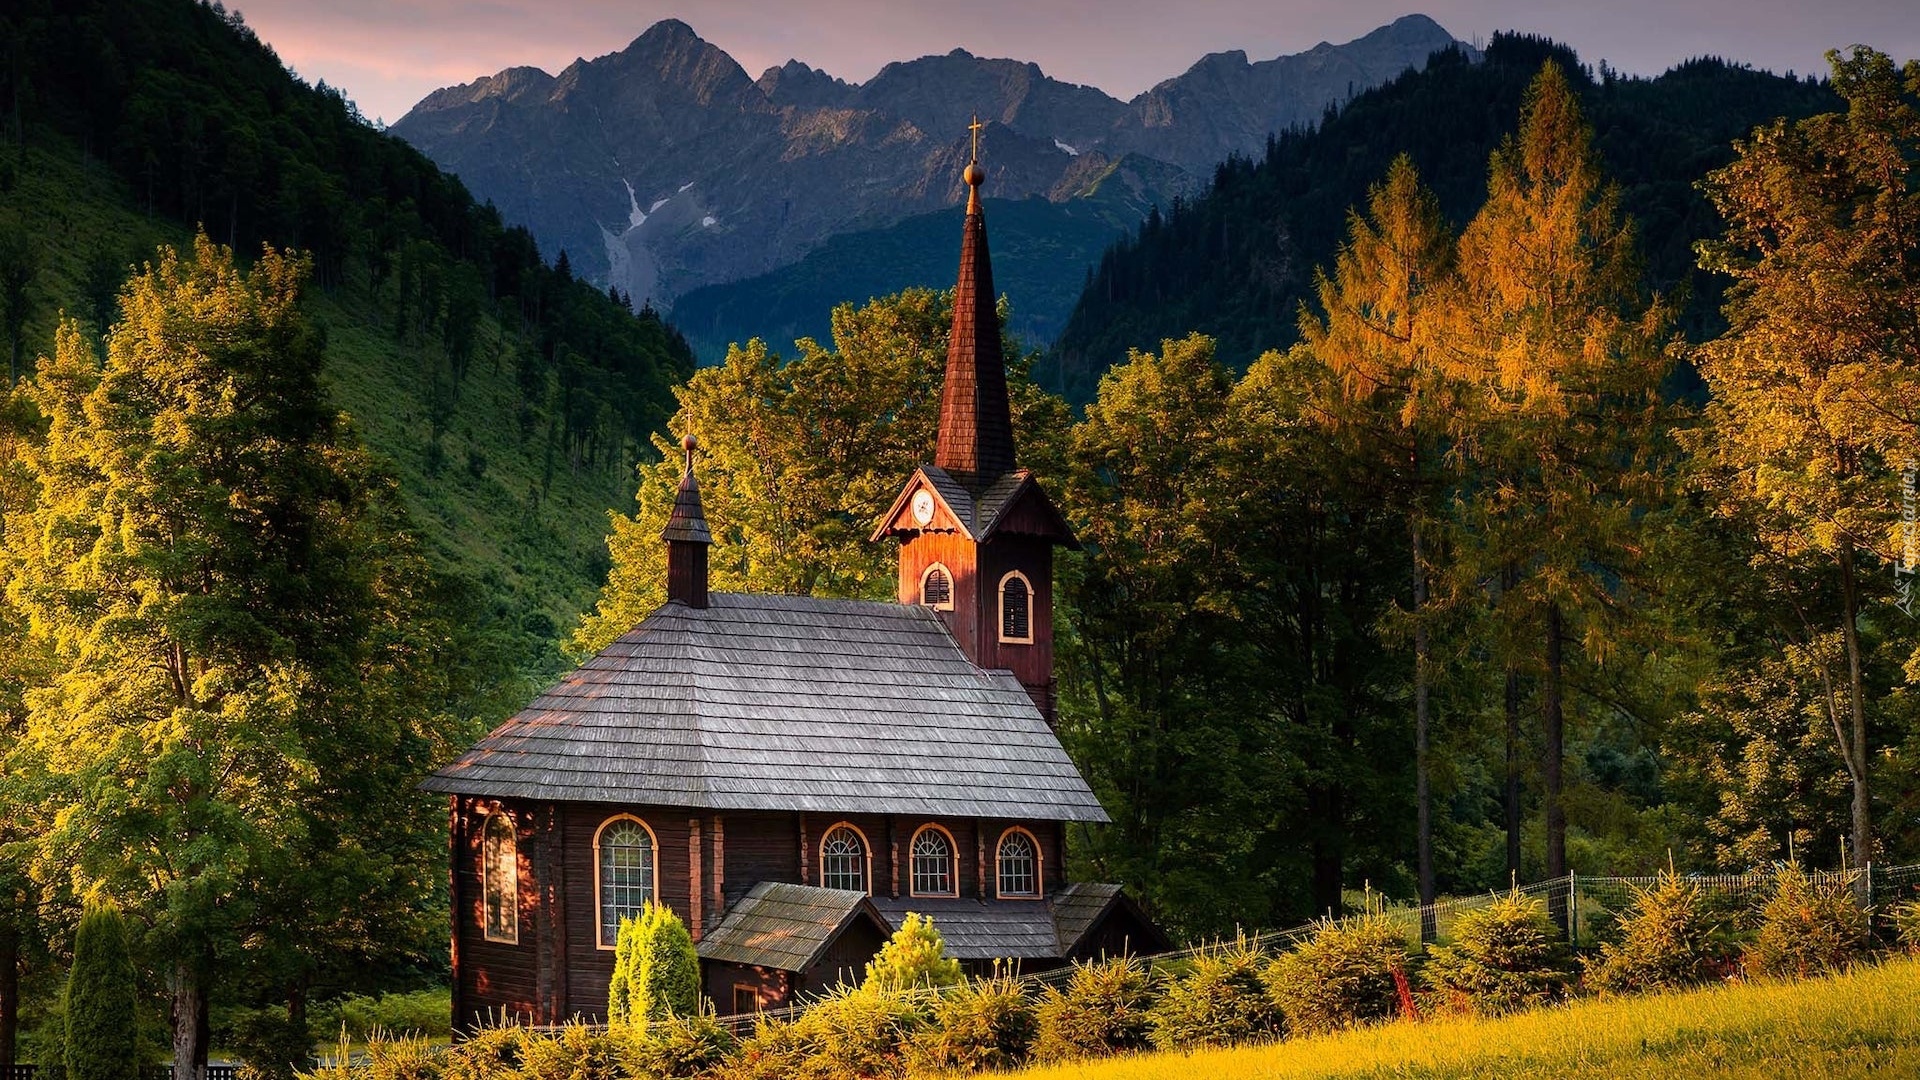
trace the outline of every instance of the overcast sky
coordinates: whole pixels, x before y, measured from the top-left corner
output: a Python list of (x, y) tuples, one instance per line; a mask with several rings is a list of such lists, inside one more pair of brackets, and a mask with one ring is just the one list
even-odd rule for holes
[(853, 82), (870, 78), (884, 63), (963, 47), (977, 54), (1034, 61), (1053, 77), (1090, 84), (1124, 99), (1184, 70), (1204, 53), (1243, 48), (1253, 60), (1304, 50), (1323, 40), (1344, 42), (1411, 11), (1423, 11), (1464, 40), (1482, 39), (1499, 29), (1544, 33), (1575, 47), (1588, 64), (1603, 58), (1623, 71), (1654, 74), (1690, 56), (1713, 53), (1779, 71), (1823, 71), (1826, 48), (1866, 43), (1902, 59), (1920, 56), (1920, 5), (1913, 0), (1615, 0), (1440, 0), (1413, 5), (1411, 0), (950, 0), (787, 0), (777, 5), (729, 0), (228, 0), (300, 75), (344, 88), (366, 115), (393, 122), (430, 91), (522, 64), (557, 72), (573, 60), (618, 51), (658, 19), (678, 16), (754, 74), (794, 57)]

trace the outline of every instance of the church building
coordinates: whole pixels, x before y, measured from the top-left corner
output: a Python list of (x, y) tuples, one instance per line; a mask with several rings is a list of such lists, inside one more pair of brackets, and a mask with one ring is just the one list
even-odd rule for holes
[(668, 601), (422, 785), (451, 797), (453, 1012), (460, 1029), (491, 1013), (550, 1024), (604, 1013), (619, 922), (650, 900), (669, 906), (688, 924), (701, 959), (704, 991), (723, 1015), (769, 1008), (859, 977), (864, 964), (911, 911), (932, 917), (950, 954), (977, 972), (1005, 959), (1030, 972), (1097, 955), (1163, 949), (1166, 939), (1114, 885), (1070, 882), (1065, 873), (1068, 826), (1108, 819), (1054, 733), (1053, 549), (1078, 546), (1070, 528), (1033, 475), (1017, 464), (976, 161), (963, 174), (969, 190), (936, 446), (879, 522), (872, 541), (899, 544), (895, 603), (708, 591), (708, 532), (695, 479), (693, 436), (686, 438), (686, 467), (663, 541), (668, 547)]

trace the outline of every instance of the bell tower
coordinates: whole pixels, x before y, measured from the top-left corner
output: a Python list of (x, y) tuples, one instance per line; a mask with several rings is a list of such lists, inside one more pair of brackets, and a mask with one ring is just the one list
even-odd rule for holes
[(972, 123), (974, 153), (962, 176), (969, 188), (933, 462), (916, 470), (872, 538), (900, 539), (897, 599), (904, 604), (924, 604), (938, 613), (972, 661), (982, 669), (1011, 671), (1050, 723), (1054, 720), (1052, 562), (1054, 545), (1079, 548), (1068, 525), (1030, 472), (1017, 466), (1003, 351), (980, 190), (986, 176), (978, 160), (979, 121)]

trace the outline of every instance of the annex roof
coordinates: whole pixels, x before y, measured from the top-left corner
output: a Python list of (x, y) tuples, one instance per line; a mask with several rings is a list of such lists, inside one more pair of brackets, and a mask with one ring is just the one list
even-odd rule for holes
[(709, 809), (903, 814), (1103, 822), (1107, 816), (1022, 686), (1009, 671), (982, 671), (969, 660), (935, 613), (915, 605), (788, 596), (715, 593), (705, 610), (670, 602), (566, 676), (421, 787), (450, 794)]
[(1077, 882), (1060, 889), (1043, 900), (984, 902), (971, 898), (875, 898), (873, 904), (891, 926), (897, 928), (911, 912), (929, 917), (942, 935), (947, 955), (962, 960), (1016, 959), (1057, 959), (1073, 955), (1087, 936), (1123, 898), (1120, 885)]
[(720, 925), (705, 935), (695, 949), (703, 959), (791, 971), (803, 971), (813, 966), (821, 954), (849, 925), (865, 915), (883, 935), (891, 928), (861, 892), (777, 882), (763, 882), (753, 887), (725, 916)]

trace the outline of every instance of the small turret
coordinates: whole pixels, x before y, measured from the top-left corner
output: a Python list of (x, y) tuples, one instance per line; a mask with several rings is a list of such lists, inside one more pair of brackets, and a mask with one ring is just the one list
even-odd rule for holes
[(708, 550), (712, 541), (704, 516), (693, 468), (697, 439), (690, 432), (681, 440), (685, 457), (685, 467), (670, 517), (661, 535), (668, 545), (667, 596), (669, 602), (678, 602), (695, 609), (708, 608)]

